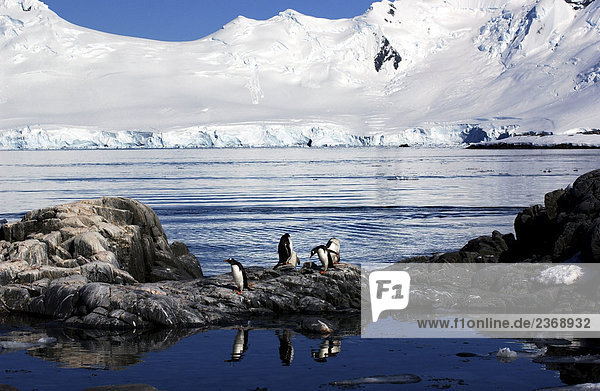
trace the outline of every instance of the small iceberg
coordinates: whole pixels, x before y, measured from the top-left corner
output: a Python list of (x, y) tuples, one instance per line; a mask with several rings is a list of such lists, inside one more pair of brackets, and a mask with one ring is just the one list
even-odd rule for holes
[(500, 362), (506, 362), (506, 363), (514, 361), (517, 357), (517, 353), (509, 348), (507, 347), (502, 347), (504, 348), (500, 348), (496, 354), (496, 356)]

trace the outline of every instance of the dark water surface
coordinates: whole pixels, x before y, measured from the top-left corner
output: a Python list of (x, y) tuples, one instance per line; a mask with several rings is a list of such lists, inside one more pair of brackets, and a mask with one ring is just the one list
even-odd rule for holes
[[(17, 220), (28, 210), (77, 200), (110, 195), (133, 197), (155, 208), (170, 241), (183, 240), (199, 259), (206, 275), (229, 271), (222, 259), (232, 256), (248, 265), (271, 265), (277, 262), (277, 242), (283, 232), (290, 232), (301, 261), (305, 261), (311, 248), (334, 235), (342, 240), (342, 261), (372, 266), (396, 261), (408, 256), (459, 249), (468, 239), (497, 230), (510, 233), (515, 215), (523, 207), (542, 202), (545, 192), (565, 187), (586, 171), (600, 167), (599, 151), (499, 151), (448, 149), (368, 148), (300, 149), (275, 149), (62, 151), (0, 151), (0, 219)], [(74, 331), (37, 326), (32, 328), (10, 327), (7, 320), (0, 327), (0, 341), (26, 341), (30, 344), (47, 335), (57, 339), (53, 344), (0, 350), (0, 382), (26, 390), (76, 390), (101, 384), (146, 383), (163, 390), (216, 389), (341, 389), (330, 382), (377, 375), (417, 375), (421, 382), (399, 385), (359, 385), (361, 389), (388, 389), (395, 387), (410, 389), (531, 389), (563, 384), (559, 370), (530, 360), (540, 351), (525, 341), (488, 339), (460, 340), (370, 340), (348, 333), (321, 340), (282, 329), (249, 329), (246, 351), (239, 360), (231, 355), (238, 329), (203, 331), (196, 330), (114, 334)], [(503, 346), (520, 352), (516, 362), (502, 363), (494, 353)], [(281, 353), (291, 349), (282, 339), (294, 346), (292, 360), (282, 359)], [(326, 359), (319, 358), (325, 351), (332, 355)]]
[[(449, 388), (469, 390), (486, 389), (527, 389), (562, 384), (555, 371), (543, 371), (543, 365), (533, 363), (529, 357), (538, 353), (535, 347), (508, 340), (475, 339), (469, 340), (452, 340), (448, 339), (420, 340), (385, 339), (363, 340), (357, 336), (344, 336), (319, 339), (291, 333), (284, 349), (292, 354), (284, 357), (279, 337), (285, 331), (262, 329), (249, 331), (246, 351), (241, 356), (232, 354), (232, 349), (238, 330), (226, 329), (206, 332), (163, 332), (148, 336), (148, 341), (142, 337), (118, 336), (60, 335), (50, 329), (49, 334), (58, 336), (58, 342), (53, 346), (1, 352), (0, 357), (0, 382), (18, 387), (22, 390), (80, 390), (88, 387), (112, 384), (141, 383), (149, 384), (161, 390), (198, 390), (202, 389), (247, 390), (266, 388), (270, 390), (292, 389), (296, 390), (345, 389), (329, 383), (370, 376), (411, 375), (420, 377), (420, 382), (400, 385), (380, 384), (362, 385), (361, 389), (390, 389), (395, 386), (412, 390)], [(494, 354), (501, 347), (509, 347), (525, 355), (510, 363), (501, 363)]]

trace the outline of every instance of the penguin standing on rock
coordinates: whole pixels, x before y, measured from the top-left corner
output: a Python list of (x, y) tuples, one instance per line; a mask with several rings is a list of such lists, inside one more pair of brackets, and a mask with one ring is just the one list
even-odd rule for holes
[(340, 243), (339, 239), (335, 238), (331, 238), (325, 246), (320, 245), (312, 249), (310, 255), (311, 259), (316, 253), (322, 264), (322, 269), (321, 274), (324, 274), (328, 268), (333, 268), (335, 264), (339, 263), (340, 257)]
[(229, 258), (223, 261), (230, 264), (234, 281), (237, 288), (236, 292), (241, 296), (243, 289), (248, 289), (248, 278), (246, 273), (241, 263), (232, 258)]
[(279, 261), (276, 267), (287, 265), (291, 265), (295, 267), (300, 263), (299, 259), (296, 253), (293, 249), (291, 238), (289, 233), (285, 233), (280, 239), (279, 243), (278, 248)]
[(327, 242), (326, 247), (327, 249), (331, 255), (332, 260), (334, 264), (338, 264), (340, 260), (340, 240), (336, 238), (332, 238)]
[(332, 259), (331, 254), (328, 250), (325, 245), (319, 245), (311, 250), (310, 257), (311, 259), (316, 253), (322, 265), (322, 271), (319, 273), (324, 274), (327, 269), (335, 266)]

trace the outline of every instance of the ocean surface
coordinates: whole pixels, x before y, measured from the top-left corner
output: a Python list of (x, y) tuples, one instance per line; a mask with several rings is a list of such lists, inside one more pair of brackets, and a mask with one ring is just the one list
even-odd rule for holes
[[(106, 195), (132, 197), (151, 206), (159, 216), (169, 241), (179, 240), (186, 243), (199, 260), (206, 275), (228, 272), (230, 267), (221, 261), (232, 256), (246, 265), (271, 266), (277, 262), (277, 244), (282, 233), (289, 232), (301, 261), (307, 261), (310, 249), (334, 236), (340, 239), (342, 261), (371, 267), (400, 260), (409, 256), (457, 250), (473, 237), (490, 234), (495, 229), (505, 233), (511, 232), (515, 215), (524, 207), (543, 202), (544, 193), (570, 185), (580, 174), (600, 167), (600, 153), (592, 150), (490, 150), (390, 148), (286, 148), (278, 149), (114, 150), (92, 151), (0, 151), (0, 219), (19, 220), (27, 210)], [(162, 390), (193, 389), (203, 385), (210, 389), (340, 389), (331, 382), (376, 375), (415, 375), (422, 381), (401, 385), (405, 388), (528, 389), (563, 385), (559, 371), (531, 361), (538, 349), (524, 341), (488, 339), (466, 340), (370, 340), (347, 334), (328, 339), (315, 339), (283, 329), (249, 329), (246, 352), (238, 359), (232, 358), (232, 345), (239, 330), (163, 332), (170, 335), (88, 334), (52, 328), (40, 323), (24, 327), (22, 322), (5, 320), (0, 328), (0, 341), (36, 340), (38, 336), (58, 338), (54, 345), (0, 350), (0, 382), (29, 390), (74, 390), (97, 385), (128, 383), (148, 383)], [(507, 364), (496, 359), (495, 352), (504, 346), (520, 352), (517, 360)], [(293, 345), (293, 360), (282, 359), (282, 337)], [(390, 388), (390, 384), (362, 386), (369, 389)], [(329, 357), (320, 357), (324, 348)]]

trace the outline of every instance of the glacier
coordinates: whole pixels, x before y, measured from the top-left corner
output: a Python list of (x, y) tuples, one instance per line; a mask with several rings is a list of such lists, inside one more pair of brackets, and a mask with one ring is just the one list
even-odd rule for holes
[[(209, 36), (191, 42), (163, 42), (108, 34), (70, 24), (38, 0), (0, 0), (0, 76), (0, 149), (173, 148), (322, 146), (455, 146), (486, 142), (565, 143), (600, 146), (599, 74), (600, 54), (600, 1), (559, 0), (384, 0), (376, 2), (363, 14), (349, 19), (326, 20), (287, 10), (267, 20), (254, 20), (240, 16)], [(539, 133), (550, 137), (515, 136)]]
[(301, 126), (287, 125), (254, 127), (247, 125), (220, 127), (194, 127), (163, 132), (135, 130), (107, 131), (79, 128), (61, 128), (51, 129), (39, 127), (28, 127), (0, 132), (0, 149), (13, 150), (57, 149), (121, 149), (144, 148), (193, 148), (230, 147), (345, 147), (378, 146), (392, 147), (397, 146), (445, 146), (475, 143), (494, 140), (503, 135), (508, 136), (513, 134), (510, 129), (490, 129), (486, 132), (476, 125), (436, 126), (427, 129), (419, 128), (408, 129), (396, 134), (375, 134), (367, 136), (359, 136), (348, 132), (332, 124), (326, 125)]

